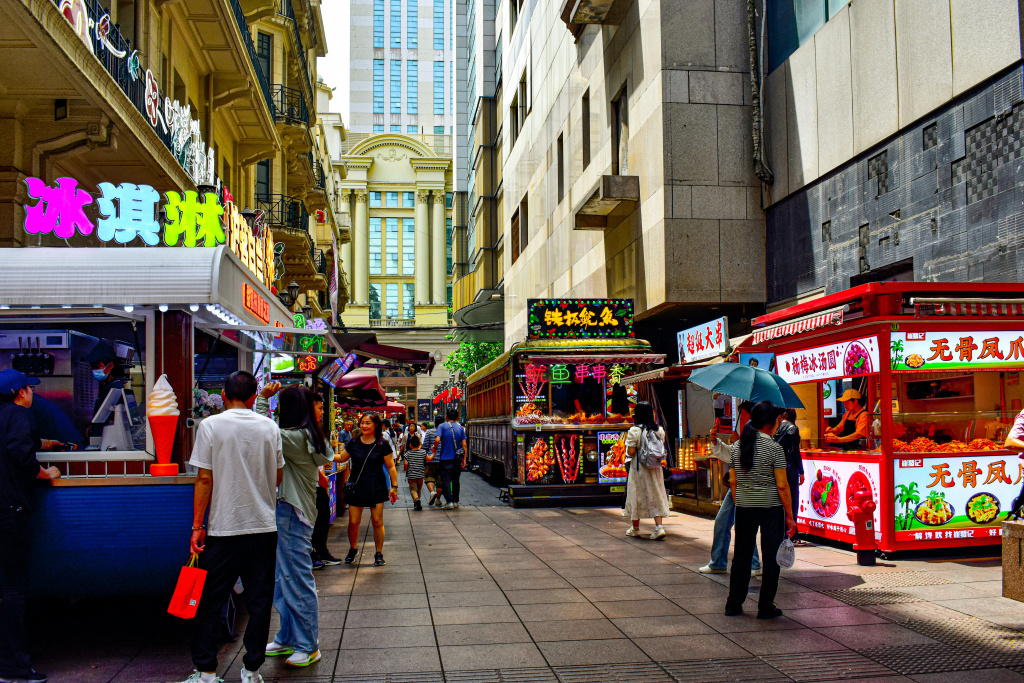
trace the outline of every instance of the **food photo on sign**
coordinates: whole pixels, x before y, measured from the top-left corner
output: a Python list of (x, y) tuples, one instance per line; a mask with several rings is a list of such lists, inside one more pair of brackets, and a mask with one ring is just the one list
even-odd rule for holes
[(840, 342), (797, 352), (778, 354), (776, 364), (776, 373), (788, 382), (793, 383), (862, 376), (878, 372), (880, 368), (878, 337), (872, 336), (849, 341)]
[(598, 444), (598, 469), (599, 483), (625, 483), (627, 478), (627, 469), (625, 461), (626, 453), (626, 448), (625, 444), (626, 432), (597, 432)]
[(876, 503), (876, 508), (873, 514), (875, 537), (881, 539), (879, 494), (880, 468), (879, 463), (865, 463), (830, 460), (810, 459), (805, 457), (803, 461), (806, 482), (799, 488), (799, 509), (795, 512), (799, 523), (810, 527), (812, 531), (824, 531), (824, 535), (854, 537), (854, 527), (848, 516), (851, 501), (858, 492), (867, 492)]

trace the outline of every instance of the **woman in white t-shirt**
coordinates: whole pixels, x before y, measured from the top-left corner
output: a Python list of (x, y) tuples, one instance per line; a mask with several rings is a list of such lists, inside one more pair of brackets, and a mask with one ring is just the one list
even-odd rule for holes
[(655, 468), (645, 467), (638, 455), (638, 451), (646, 438), (658, 438), (665, 444), (666, 436), (664, 430), (656, 424), (653, 409), (649, 402), (637, 402), (634, 412), (634, 425), (627, 434), (626, 439), (628, 476), (625, 515), (631, 519), (632, 525), (626, 532), (627, 536), (640, 536), (639, 526), (641, 518), (653, 518), (655, 522), (655, 529), (650, 535), (651, 540), (663, 539), (666, 535), (662, 522), (664, 516), (668, 515), (670, 508), (664, 482), (663, 470), (664, 462)]

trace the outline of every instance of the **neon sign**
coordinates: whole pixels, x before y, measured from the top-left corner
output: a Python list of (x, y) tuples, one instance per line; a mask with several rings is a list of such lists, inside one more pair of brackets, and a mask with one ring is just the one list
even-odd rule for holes
[(302, 372), (306, 373), (315, 372), (317, 365), (317, 357), (310, 355), (299, 359), (298, 364), (298, 369)]
[(528, 303), (528, 338), (601, 338), (634, 337), (633, 322), (633, 299), (530, 299)]
[(258, 291), (247, 283), (243, 283), (243, 308), (265, 324), (270, 324), (270, 303), (260, 295)]
[[(224, 189), (224, 211), (221, 217), (229, 248), (255, 276), (261, 282), (269, 287), (274, 281), (275, 270), (274, 245), (271, 232), (260, 225), (258, 232), (255, 225), (251, 230), (246, 220), (237, 209), (229, 192)], [(255, 218), (261, 223), (262, 215)]]

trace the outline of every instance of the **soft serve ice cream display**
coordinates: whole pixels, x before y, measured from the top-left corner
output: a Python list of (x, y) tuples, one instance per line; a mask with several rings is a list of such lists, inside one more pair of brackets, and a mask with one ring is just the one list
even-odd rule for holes
[(147, 399), (147, 417), (150, 425), (157, 462), (150, 467), (150, 474), (156, 476), (174, 476), (178, 474), (178, 465), (170, 462), (180, 413), (176, 396), (166, 375), (161, 375)]

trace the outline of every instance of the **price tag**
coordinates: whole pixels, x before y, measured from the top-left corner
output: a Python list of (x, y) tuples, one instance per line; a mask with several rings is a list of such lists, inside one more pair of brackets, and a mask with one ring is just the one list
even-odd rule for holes
[(612, 493), (624, 493), (627, 487), (623, 486), (611, 486), (609, 490), (611, 494)]

